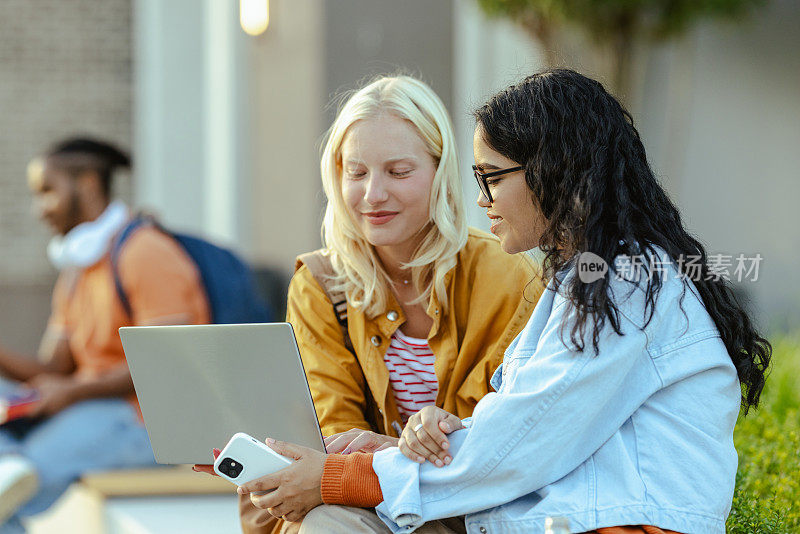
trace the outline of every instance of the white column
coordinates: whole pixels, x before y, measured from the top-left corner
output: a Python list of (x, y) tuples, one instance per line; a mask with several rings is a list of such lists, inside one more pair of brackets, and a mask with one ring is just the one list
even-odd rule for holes
[(238, 29), (238, 3), (226, 0), (205, 0), (205, 17), (204, 96), (203, 114), (205, 134), (204, 139), (205, 192), (203, 205), (205, 233), (216, 240), (232, 244), (237, 242), (238, 235), (236, 218), (237, 214), (239, 183), (241, 168), (236, 156), (236, 145), (239, 139), (237, 86), (240, 82), (236, 66), (236, 41)]
[(238, 21), (238, 3), (226, 0), (169, 0), (137, 0), (134, 4), (135, 44), (135, 197), (137, 206), (156, 211), (166, 225), (173, 229), (195, 233), (240, 249), (241, 230), (248, 217), (240, 212), (245, 164), (241, 148), (243, 119), (241, 91), (245, 69), (238, 67), (242, 62), (242, 38)]
[(134, 61), (135, 96), (134, 103), (134, 138), (133, 157), (136, 170), (133, 187), (135, 202), (155, 208), (163, 207), (165, 201), (164, 192), (160, 185), (163, 181), (162, 166), (158, 163), (163, 160), (162, 148), (164, 144), (163, 130), (158, 119), (164, 115), (160, 88), (164, 86), (165, 71), (163, 57), (159, 52), (164, 46), (163, 34), (158, 31), (163, 15), (156, 0), (140, 0), (134, 3), (134, 45), (136, 61)]
[(472, 175), (473, 156), (472, 143), (474, 124), (471, 113), (490, 96), (497, 91), (544, 67), (545, 63), (537, 46), (523, 31), (506, 21), (488, 20), (483, 14), (473, 0), (454, 0), (454, 59), (453, 108), (451, 112), (453, 119), (459, 154), (459, 164), (465, 179), (464, 186), (469, 225), (488, 230), (488, 220), (483, 210), (476, 205), (478, 190)]
[(133, 149), (135, 196), (137, 206), (158, 212), (164, 223), (175, 229), (203, 232), (203, 213), (196, 208), (201, 205), (204, 193), (203, 85), (203, 11), (195, 0), (138, 0), (134, 4), (135, 59), (134, 145)]

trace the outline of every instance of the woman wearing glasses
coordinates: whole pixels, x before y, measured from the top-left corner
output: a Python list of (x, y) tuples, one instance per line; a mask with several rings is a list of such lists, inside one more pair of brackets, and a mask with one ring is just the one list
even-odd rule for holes
[[(505, 255), (495, 237), (467, 228), (451, 123), (442, 102), (427, 85), (408, 76), (382, 77), (352, 95), (342, 107), (328, 134), (321, 163), (323, 185), (328, 201), (323, 223), (324, 255), (303, 256), (289, 288), (287, 319), (294, 328), (328, 452), (373, 451), (396, 445), (406, 420), (425, 406), (438, 406), (460, 417), (468, 417), (479, 400), (489, 391), (489, 381), (510, 341), (522, 330), (544, 288), (530, 259)], [(241, 499), (242, 522), (246, 532), (267, 532), (277, 524), (267, 511), (254, 508), (248, 495)], [(441, 466), (451, 461), (450, 455), (429, 456)], [(346, 301), (334, 309), (331, 300), (338, 291)], [(300, 519), (292, 513), (287, 520)]]
[[(259, 502), (277, 514), (307, 513), (301, 531), (446, 532), (432, 522), (445, 518), (461, 518), (458, 529), (473, 532), (541, 532), (547, 516), (565, 516), (574, 532), (683, 532), (724, 533), (738, 461), (732, 438), (738, 410), (757, 406), (772, 350), (737, 303), (725, 281), (708, 272), (705, 248), (684, 229), (677, 210), (653, 175), (630, 115), (596, 82), (569, 70), (550, 70), (532, 76), (498, 94), (476, 112), (474, 152), (483, 206), (506, 253), (517, 253), (539, 245), (545, 253), (544, 268), (548, 286), (524, 330), (512, 343), (491, 382), (497, 392), (484, 397), (467, 420), (433, 406), (410, 418), (397, 447), (371, 454), (325, 455), (289, 444), (272, 443), (274, 450), (296, 459), (292, 467), (239, 488), (241, 492), (274, 490)], [(681, 260), (700, 255), (700, 276), (690, 276)], [(450, 464), (440, 468), (424, 459), (445, 451), (453, 456)]]

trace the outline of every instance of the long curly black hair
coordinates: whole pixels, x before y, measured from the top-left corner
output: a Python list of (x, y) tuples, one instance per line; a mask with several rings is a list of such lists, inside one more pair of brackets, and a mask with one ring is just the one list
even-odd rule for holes
[[(539, 245), (544, 255), (543, 265), (544, 277), (558, 286), (560, 278), (553, 275), (569, 268), (576, 259), (576, 252), (592, 251), (612, 266), (617, 255), (641, 256), (644, 251), (654, 252), (653, 244), (665, 250), (684, 276), (688, 274), (675, 259), (698, 256), (700, 260), (691, 278), (717, 328), (735, 366), (742, 385), (742, 406), (745, 413), (758, 403), (772, 354), (771, 344), (760, 335), (724, 279), (709, 272), (706, 252), (702, 244), (687, 232), (677, 209), (657, 180), (647, 161), (645, 150), (630, 114), (598, 82), (569, 69), (549, 69), (528, 77), (494, 96), (474, 114), (486, 142), (498, 152), (525, 167), (525, 178), (532, 195), (548, 222)], [(575, 276), (566, 291), (577, 318), (569, 337), (575, 350), (583, 351), (587, 320), (594, 324), (592, 339), (596, 353), (601, 329), (607, 319), (620, 336), (619, 310), (608, 295), (609, 276), (592, 283), (583, 283)], [(648, 324), (654, 313), (654, 304), (662, 283), (661, 276), (648, 276), (645, 310), (649, 310)]]

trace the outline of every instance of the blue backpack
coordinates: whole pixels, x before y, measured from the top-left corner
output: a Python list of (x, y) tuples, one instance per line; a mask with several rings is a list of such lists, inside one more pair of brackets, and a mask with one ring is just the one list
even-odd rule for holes
[(258, 295), (252, 274), (248, 266), (232, 252), (200, 238), (171, 232), (163, 227), (151, 216), (140, 215), (132, 219), (114, 239), (111, 250), (111, 260), (116, 290), (127, 316), (132, 317), (132, 309), (121, 282), (118, 271), (118, 262), (123, 245), (134, 232), (143, 226), (151, 226), (174, 239), (190, 257), (198, 268), (209, 303), (212, 324), (258, 323), (271, 322), (273, 318), (269, 309)]

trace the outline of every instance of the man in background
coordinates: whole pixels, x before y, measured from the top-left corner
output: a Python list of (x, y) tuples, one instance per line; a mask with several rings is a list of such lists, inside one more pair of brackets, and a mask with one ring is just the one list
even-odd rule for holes
[(131, 314), (126, 312), (117, 293), (110, 258), (111, 243), (132, 217), (124, 203), (110, 199), (114, 171), (131, 168), (129, 156), (110, 143), (91, 139), (74, 138), (63, 141), (29, 164), (28, 180), (37, 214), (56, 234), (48, 246), (48, 256), (59, 272), (52, 299), (52, 311), (37, 358), (13, 353), (0, 347), (0, 396), (34, 390), (40, 395), (30, 417), (0, 425), (0, 534), (25, 532), (20, 518), (46, 510), (85, 471), (154, 465), (154, 460), (117, 330), (122, 326), (205, 323), (209, 321), (208, 303), (196, 266), (176, 241), (149, 225), (136, 231), (123, 245), (116, 270), (130, 304)]

